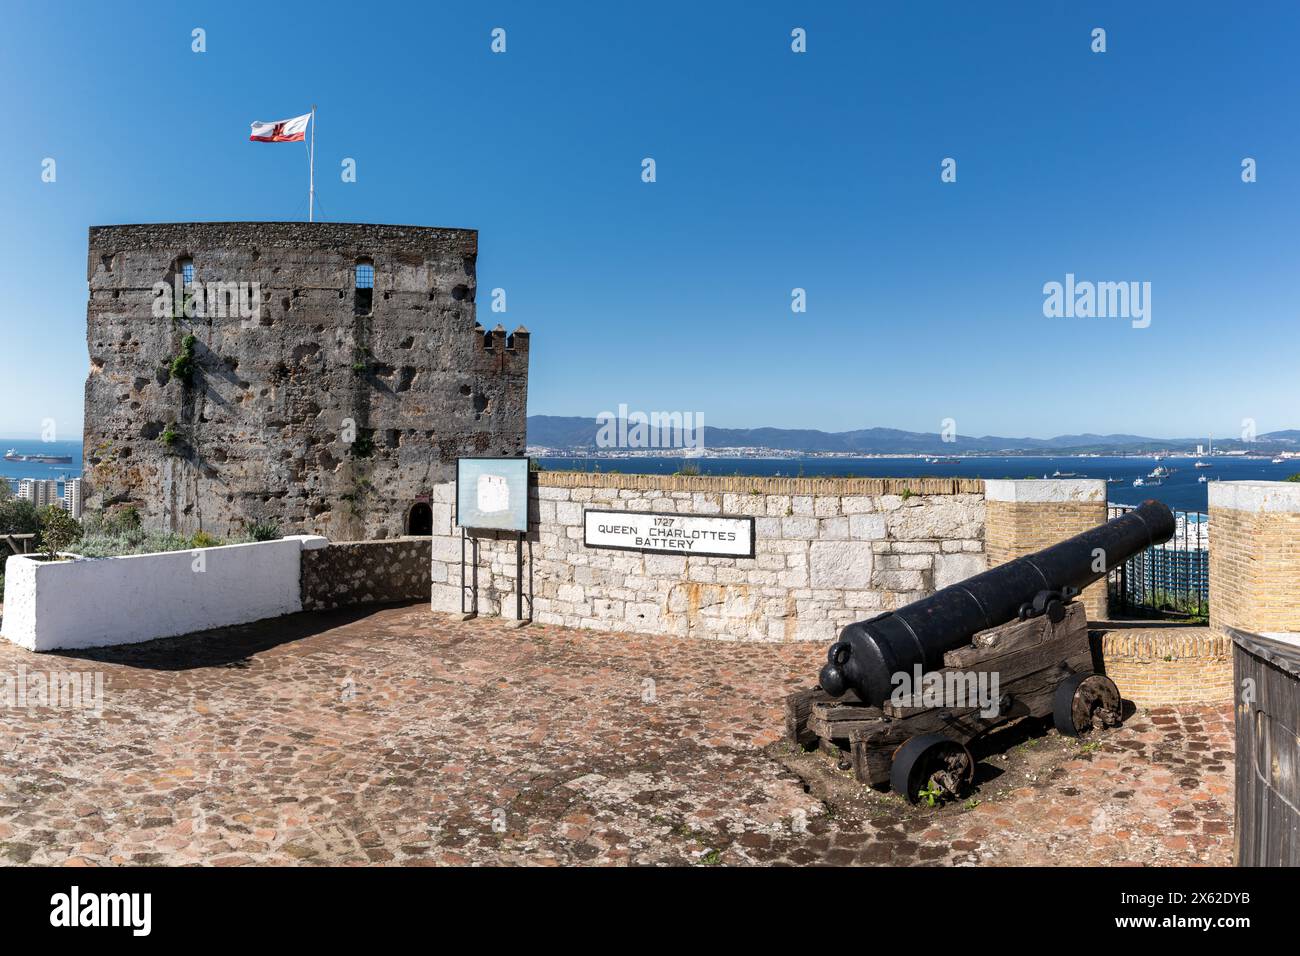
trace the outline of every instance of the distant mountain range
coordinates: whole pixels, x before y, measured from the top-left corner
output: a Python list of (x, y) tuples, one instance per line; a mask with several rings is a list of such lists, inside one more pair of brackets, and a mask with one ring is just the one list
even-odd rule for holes
[[(870, 454), (1001, 454), (1005, 455), (1065, 453), (1130, 454), (1163, 451), (1194, 451), (1196, 444), (1208, 445), (1207, 437), (1179, 438), (1156, 438), (1125, 434), (1089, 434), (1061, 435), (1049, 439), (957, 436), (954, 441), (944, 442), (939, 434), (884, 428), (869, 428), (842, 432), (766, 427), (743, 429), (707, 426), (703, 426), (705, 449), (748, 447), (794, 452), (828, 452)], [(600, 424), (593, 418), (539, 415), (527, 417), (528, 446), (571, 451), (595, 451)], [(1300, 430), (1291, 429), (1258, 435), (1253, 445), (1234, 439), (1214, 439), (1215, 449), (1227, 450), (1252, 449), (1264, 454), (1300, 448)]]

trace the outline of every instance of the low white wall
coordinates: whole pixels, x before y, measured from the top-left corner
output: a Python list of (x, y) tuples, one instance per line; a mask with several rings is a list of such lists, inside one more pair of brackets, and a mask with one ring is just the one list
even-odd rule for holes
[(10, 556), (5, 565), (6, 588), (2, 637), (34, 651), (83, 648), (140, 642), (283, 615), (301, 610), (300, 581), (302, 550), (327, 545), (326, 539), (315, 536), (297, 536), (278, 540), (177, 552), (41, 563), (27, 556)]

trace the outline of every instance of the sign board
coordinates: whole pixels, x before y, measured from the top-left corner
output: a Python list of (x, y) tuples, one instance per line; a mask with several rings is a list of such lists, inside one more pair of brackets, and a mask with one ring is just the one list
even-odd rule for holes
[(462, 528), (478, 530), (504, 530), (528, 532), (528, 484), (529, 458), (460, 458), (457, 462), (457, 480), (456, 525)]
[(701, 556), (754, 558), (754, 519), (750, 517), (733, 517), (652, 512), (614, 511), (591, 509), (584, 511), (584, 543), (586, 547)]

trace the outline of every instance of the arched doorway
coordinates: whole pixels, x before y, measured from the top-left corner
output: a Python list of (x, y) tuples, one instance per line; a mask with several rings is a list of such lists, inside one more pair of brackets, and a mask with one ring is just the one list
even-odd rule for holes
[(423, 502), (418, 502), (409, 510), (407, 522), (407, 535), (414, 536), (432, 536), (432, 514), (430, 504)]

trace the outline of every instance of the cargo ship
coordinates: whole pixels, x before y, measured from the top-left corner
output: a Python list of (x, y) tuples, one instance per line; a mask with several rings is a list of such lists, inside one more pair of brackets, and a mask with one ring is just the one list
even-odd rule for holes
[(32, 455), (20, 454), (14, 449), (9, 449), (4, 456), (4, 461), (33, 463), (40, 464), (68, 464), (72, 462), (71, 456), (42, 455)]

